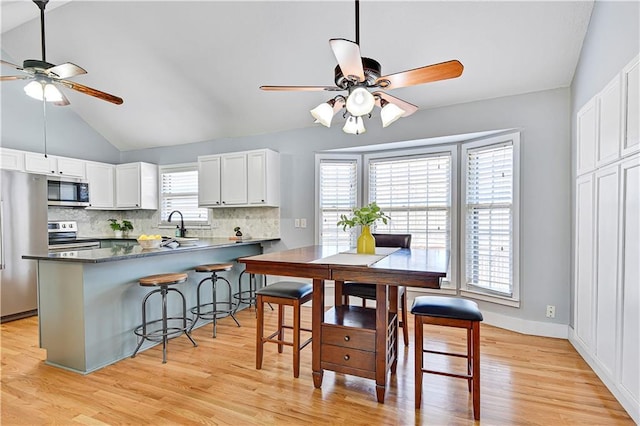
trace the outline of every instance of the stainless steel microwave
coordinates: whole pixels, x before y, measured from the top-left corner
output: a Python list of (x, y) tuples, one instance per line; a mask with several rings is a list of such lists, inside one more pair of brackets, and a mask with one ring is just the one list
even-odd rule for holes
[(47, 181), (48, 187), (48, 205), (53, 206), (80, 207), (86, 207), (90, 205), (89, 200), (89, 186), (87, 182), (82, 180), (70, 178), (65, 178), (49, 177)]

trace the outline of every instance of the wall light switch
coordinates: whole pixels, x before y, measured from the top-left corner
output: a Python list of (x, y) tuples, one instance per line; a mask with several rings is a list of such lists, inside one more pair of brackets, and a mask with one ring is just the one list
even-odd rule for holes
[(299, 228), (300, 226), (300, 219), (296, 219), (298, 218), (294, 219), (294, 226), (295, 228)]
[(300, 221), (300, 227), (302, 228), (306, 228), (307, 226), (307, 219), (305, 218), (301, 218)]

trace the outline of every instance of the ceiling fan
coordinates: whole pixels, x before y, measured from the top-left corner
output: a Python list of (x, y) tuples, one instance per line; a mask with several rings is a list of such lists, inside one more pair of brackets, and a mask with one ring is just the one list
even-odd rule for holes
[(34, 80), (25, 86), (25, 91), (28, 95), (37, 99), (51, 102), (56, 105), (61, 106), (69, 105), (69, 101), (66, 97), (56, 86), (66, 87), (91, 96), (119, 105), (123, 103), (122, 98), (86, 86), (66, 79), (88, 73), (84, 69), (70, 62), (57, 65), (46, 62), (44, 10), (49, 0), (33, 0), (40, 10), (41, 30), (42, 60), (30, 59), (24, 60), (22, 67), (0, 59), (1, 64), (10, 66), (24, 73), (23, 75), (7, 76), (0, 76), (0, 81), (21, 80)]
[[(335, 86), (261, 86), (260, 89), (267, 91), (348, 91), (347, 97), (339, 95), (311, 110), (312, 116), (320, 123), (329, 127), (333, 116), (343, 108), (347, 108), (343, 115), (348, 119), (343, 129), (346, 133), (359, 134), (365, 131), (362, 116), (370, 116), (374, 106), (382, 107), (381, 116), (384, 128), (401, 117), (406, 117), (418, 110), (417, 106), (383, 92), (388, 90), (459, 77), (463, 71), (463, 65), (457, 59), (382, 76), (381, 65), (376, 60), (361, 56), (359, 42), (359, 0), (355, 0), (355, 11), (356, 42), (340, 38), (330, 39), (329, 43), (338, 64), (335, 69)], [(368, 89), (376, 90), (371, 93)]]

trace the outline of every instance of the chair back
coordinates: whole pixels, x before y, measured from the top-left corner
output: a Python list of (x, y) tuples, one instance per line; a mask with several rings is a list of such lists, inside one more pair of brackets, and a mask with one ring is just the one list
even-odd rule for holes
[(376, 233), (371, 235), (373, 235), (375, 239), (377, 247), (393, 247), (410, 248), (411, 242), (411, 234), (380, 234)]

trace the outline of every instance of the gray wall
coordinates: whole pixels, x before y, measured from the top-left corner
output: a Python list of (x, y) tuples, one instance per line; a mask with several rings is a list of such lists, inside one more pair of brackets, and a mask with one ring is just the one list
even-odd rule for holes
[[(640, 52), (640, 1), (620, 2), (597, 1), (596, 0), (578, 64), (571, 87), (571, 147), (572, 151), (571, 174), (575, 178), (576, 165), (577, 129), (576, 117), (578, 110), (590, 99), (595, 95), (626, 65)], [(572, 219), (575, 218), (575, 207), (573, 203), (575, 187), (575, 181), (572, 177), (571, 183), (572, 193)], [(571, 261), (572, 284), (574, 270), (572, 256)], [(573, 314), (569, 323), (573, 326)], [(573, 284), (570, 291), (573, 296)], [(572, 236), (572, 253), (574, 239)], [(572, 224), (572, 235), (575, 231)]]
[[(197, 155), (270, 147), (281, 153), (282, 196), (281, 211), (281, 248), (313, 244), (314, 240), (314, 170), (315, 152), (335, 148), (423, 138), (488, 130), (515, 128), (522, 130), (521, 162), (521, 241), (521, 291), (522, 305), (520, 309), (490, 304), (482, 304), (484, 309), (529, 320), (567, 324), (569, 319), (570, 249), (570, 179), (569, 92), (567, 88), (476, 102), (422, 111), (383, 130), (373, 120), (367, 123), (367, 133), (359, 136), (345, 135), (339, 126), (305, 129), (260, 136), (222, 140), (172, 147), (123, 152), (123, 161), (150, 161), (162, 164), (195, 161)], [(293, 218), (308, 218), (309, 228), (293, 228)], [(556, 319), (550, 320), (545, 317), (546, 304), (556, 305)]]
[[(49, 154), (113, 163), (120, 163), (120, 152), (73, 111), (73, 105), (62, 107), (47, 105), (46, 111), (47, 141), (47, 150)], [(0, 145), (3, 147), (35, 152), (44, 152), (44, 134), (43, 107), (42, 103), (25, 95), (23, 89), (26, 83), (22, 81), (8, 81), (2, 82), (1, 91), (1, 134)], [(7, 55), (2, 50), (2, 59), (15, 64), (21, 64)]]

